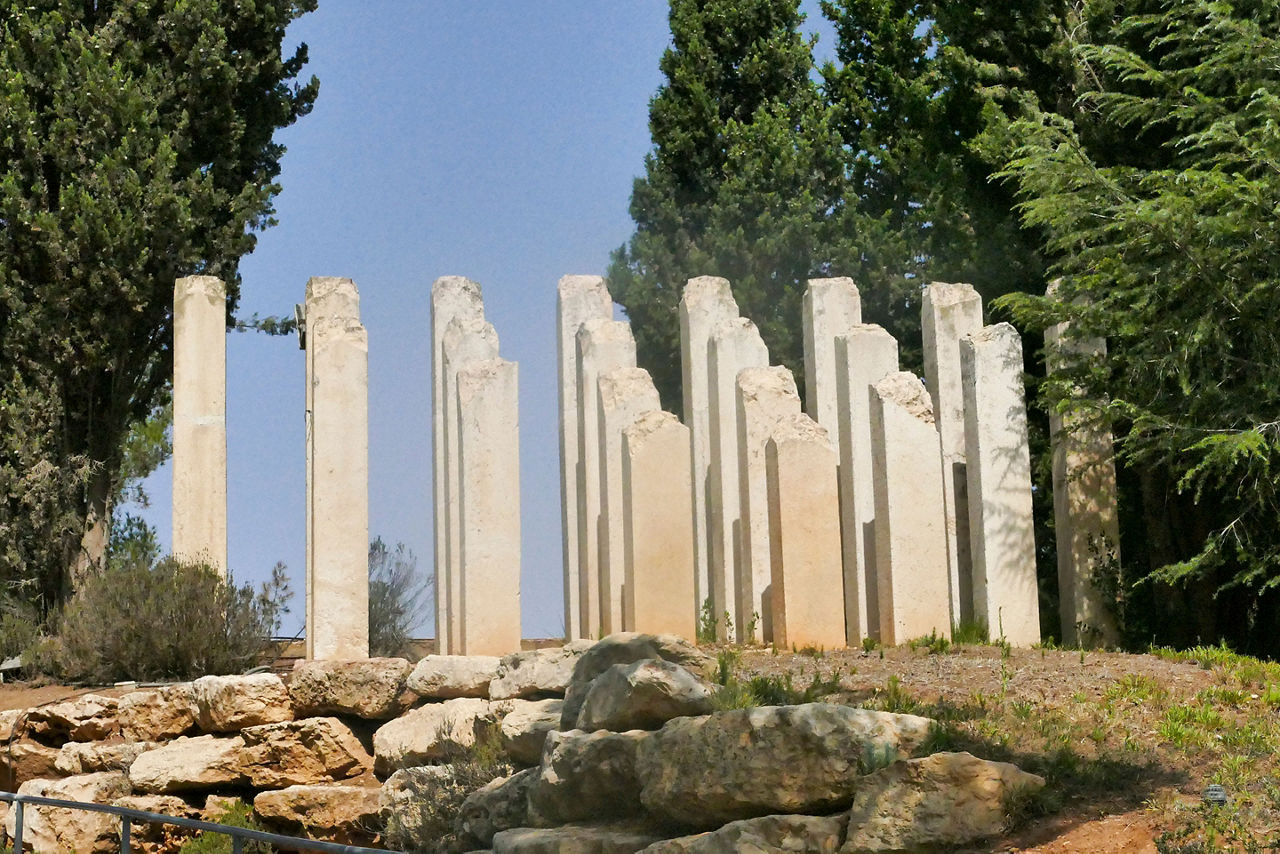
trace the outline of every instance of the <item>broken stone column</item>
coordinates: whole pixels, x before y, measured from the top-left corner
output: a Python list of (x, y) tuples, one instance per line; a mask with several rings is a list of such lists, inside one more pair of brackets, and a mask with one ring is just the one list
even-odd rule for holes
[(601, 483), (600, 487), (601, 507), (599, 534), (600, 566), (600, 607), (602, 636), (623, 630), (623, 592), (625, 572), (623, 494), (623, 431), (644, 413), (661, 409), (659, 395), (648, 372), (638, 367), (613, 369), (600, 375), (598, 383), (600, 459)]
[(564, 623), (567, 640), (583, 637), (580, 627), (578, 525), (578, 467), (580, 463), (577, 387), (576, 338), (578, 330), (587, 319), (612, 319), (612, 302), (603, 278), (599, 276), (569, 275), (559, 279), (557, 291), (558, 304), (557, 323), (561, 469), (561, 497), (564, 576)]
[(205, 562), (225, 577), (227, 570), (227, 482), (226, 407), (226, 296), (224, 284), (213, 276), (194, 276), (175, 280), (173, 319), (174, 329), (173, 429), (172, 552), (177, 559)]
[(926, 382), (931, 396), (941, 442), (946, 509), (950, 595), (953, 619), (957, 622), (973, 620), (972, 573), (968, 512), (964, 415), (964, 398), (960, 372), (959, 342), (964, 336), (982, 330), (982, 298), (970, 284), (932, 282), (926, 286), (922, 304), (922, 328)]
[(777, 422), (766, 445), (767, 487), (771, 545), (772, 642), (780, 648), (793, 647), (839, 648), (845, 646), (845, 609), (839, 592), (843, 585), (836, 451), (825, 429), (807, 415), (797, 414)]
[(708, 345), (713, 331), (720, 322), (738, 317), (738, 308), (726, 279), (708, 276), (689, 278), (683, 291), (680, 306), (681, 352), (684, 420), (691, 430), (695, 525), (696, 597), (700, 605), (710, 596), (711, 586), (709, 575), (709, 522), (707, 495), (710, 461), (708, 359)]
[(769, 526), (766, 445), (778, 422), (802, 411), (793, 375), (783, 366), (761, 368), (744, 368), (739, 372), (736, 382), (736, 404), (738, 437), (742, 559), (741, 570), (737, 579), (738, 599), (736, 614), (738, 639), (747, 642), (770, 642), (773, 638), (771, 620), (772, 603), (769, 588), (772, 575), (772, 556)]
[(521, 650), (521, 528), (519, 502), (518, 364), (498, 358), (471, 362), (457, 371), (456, 382), (460, 484), (460, 549), (461, 609), (460, 654), (500, 656)]
[(580, 631), (583, 637), (601, 638), (599, 533), (601, 468), (599, 430), (598, 376), (616, 368), (635, 366), (635, 344), (628, 322), (592, 319), (581, 324), (576, 339), (577, 381), (580, 467), (578, 473), (578, 544)]
[[(1062, 639), (1064, 646), (1114, 646), (1120, 641), (1114, 611), (1115, 599), (1104, 590), (1118, 582), (1119, 548), (1116, 476), (1112, 433), (1107, 426), (1074, 412), (1050, 412), (1050, 439), (1052, 448), (1054, 501)], [(1106, 358), (1106, 341), (1101, 338), (1078, 340), (1071, 336), (1067, 322), (1050, 326), (1044, 334), (1049, 372), (1057, 371), (1068, 353), (1094, 360)]]
[(892, 646), (933, 632), (949, 638), (951, 625), (950, 596), (947, 562), (947, 535), (939, 438), (928, 393), (915, 374), (897, 371), (874, 385), (871, 400), (872, 445), (874, 480), (877, 587), (881, 643)]
[(443, 629), (437, 636), (438, 654), (457, 654), (462, 641), (463, 624), (461, 542), (462, 538), (461, 501), (462, 490), (457, 383), (457, 372), (475, 363), (498, 358), (499, 352), (498, 336), (493, 326), (481, 317), (454, 317), (445, 329), (442, 349), (444, 406), (443, 435), (445, 484), (443, 507), (444, 520), (445, 558), (437, 577), (436, 596), (443, 604)]
[(836, 337), (845, 334), (853, 325), (861, 323), (860, 293), (851, 278), (809, 279), (803, 299), (803, 331), (805, 386), (805, 411), (834, 437), (838, 430), (837, 419), (838, 403), (836, 357)]
[(874, 471), (873, 467), (871, 406), (872, 386), (898, 370), (898, 345), (896, 339), (880, 326), (857, 324), (836, 339), (836, 380), (840, 466), (839, 470), (846, 636), (848, 646), (856, 646), (866, 637), (878, 638), (880, 630), (877, 593), (878, 571), (876, 561)]
[(625, 591), (623, 624), (626, 630), (648, 633), (670, 633), (687, 638), (696, 637), (696, 609), (690, 430), (672, 414), (655, 409), (637, 418), (622, 434)]
[(1032, 495), (1021, 338), (1009, 323), (1000, 323), (965, 337), (960, 343), (964, 389), (968, 484), (975, 618), (986, 623), (993, 638), (1000, 637), (1017, 646), (1028, 646), (1040, 642), (1040, 630), (1032, 507)]
[(446, 401), (444, 383), (443, 343), (445, 330), (454, 318), (483, 319), (484, 313), (480, 285), (462, 276), (444, 276), (433, 282), (431, 295), (433, 506), (434, 566), (435, 592), (435, 633), (438, 653), (447, 654), (449, 643), (447, 635), (447, 604), (444, 575), (447, 562), (446, 507), (445, 417)]
[(749, 319), (739, 317), (720, 322), (713, 331), (708, 350), (710, 464), (707, 501), (710, 508), (710, 574), (712, 613), (716, 620), (718, 641), (735, 641), (736, 631), (730, 631), (730, 621), (735, 620), (738, 608), (737, 579), (742, 563), (738, 433), (737, 427), (736, 382), (738, 372), (746, 367), (763, 368), (768, 366), (769, 353), (756, 327)]
[(314, 276), (307, 283), (305, 309), (306, 327), (307, 491), (306, 655), (308, 659), (362, 659), (368, 657), (368, 335), (359, 318), (359, 295), (352, 279)]

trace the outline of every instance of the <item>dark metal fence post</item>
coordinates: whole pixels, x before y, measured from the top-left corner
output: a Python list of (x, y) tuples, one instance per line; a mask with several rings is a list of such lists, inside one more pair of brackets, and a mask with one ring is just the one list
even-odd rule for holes
[(14, 800), (13, 805), (16, 811), (15, 826), (15, 831), (13, 843), (13, 850), (20, 853), (23, 849), (24, 810), (24, 806), (22, 800)]
[(232, 837), (232, 854), (242, 854), (243, 848), (243, 840), (239, 837)]
[(130, 850), (131, 820), (129, 816), (121, 816), (120, 848), (121, 854), (130, 854)]

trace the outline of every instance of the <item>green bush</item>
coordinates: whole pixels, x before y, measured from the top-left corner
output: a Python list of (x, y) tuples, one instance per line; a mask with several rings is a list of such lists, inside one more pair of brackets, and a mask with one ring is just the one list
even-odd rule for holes
[(126, 679), (144, 680), (189, 679), (208, 674), (238, 673), (262, 663), (290, 596), (283, 563), (274, 568), (271, 579), (255, 591), (251, 585), (237, 586), (205, 564), (184, 562), (170, 557), (154, 562), (121, 562), (89, 576), (58, 618), (54, 635), (34, 657), (45, 659), (59, 677), (104, 684)]
[[(232, 854), (233, 848), (232, 837), (219, 834), (199, 832), (196, 836), (183, 844), (179, 850), (181, 854)], [(267, 831), (254, 817), (252, 806), (244, 801), (235, 801), (227, 805), (221, 813), (209, 819), (213, 822), (243, 829)], [(271, 848), (268, 844), (254, 841), (244, 841), (241, 849), (244, 854), (269, 854)]]
[(380, 537), (370, 543), (368, 556), (369, 592), (368, 613), (370, 655), (380, 657), (410, 656), (411, 632), (422, 612), (428, 584), (418, 578), (416, 556), (402, 542), (390, 551)]

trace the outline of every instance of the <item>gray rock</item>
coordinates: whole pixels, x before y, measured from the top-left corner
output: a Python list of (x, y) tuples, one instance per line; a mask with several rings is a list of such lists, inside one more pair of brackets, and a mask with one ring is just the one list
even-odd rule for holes
[(446, 761), (475, 745), (478, 731), (495, 723), (495, 715), (488, 700), (461, 698), (419, 707), (381, 726), (374, 734), (374, 771), (380, 775), (388, 774), (397, 769)]
[(676, 717), (706, 715), (713, 710), (714, 689), (682, 666), (660, 659), (647, 659), (632, 663), (613, 665), (592, 680), (577, 719), (577, 728), (588, 731), (599, 729), (622, 731), (634, 729), (659, 729), (669, 720)]
[(182, 737), (140, 755), (131, 765), (128, 773), (135, 792), (147, 794), (168, 794), (184, 791), (210, 790), (239, 786), (249, 782), (243, 766), (244, 752), (244, 740), (238, 736), (229, 738), (207, 735), (193, 738)]
[(490, 698), (495, 700), (517, 698), (531, 699), (536, 698), (563, 697), (572, 675), (579, 656), (592, 646), (592, 641), (574, 640), (561, 647), (525, 651), (508, 655), (500, 660), (498, 671), (490, 686)]
[(59, 773), (68, 776), (110, 771), (126, 771), (138, 756), (155, 745), (145, 742), (122, 742), (112, 743), (88, 742), (66, 742), (59, 750), (53, 765)]
[(490, 845), (495, 834), (500, 831), (528, 825), (528, 788), (538, 774), (538, 769), (529, 768), (510, 776), (494, 780), (469, 795), (461, 806), (455, 824), (455, 834), (461, 839), (471, 840), (484, 846)]
[(923, 758), (901, 761), (859, 780), (849, 816), (849, 832), (841, 850), (842, 854), (866, 854), (870, 852), (931, 851), (966, 844), (1001, 834), (1006, 817), (1005, 802), (1010, 795), (1020, 791), (1037, 791), (1046, 784), (1042, 777), (1022, 771), (1012, 764), (981, 760), (967, 753), (939, 753)]
[(720, 712), (709, 716), (677, 718), (637, 746), (636, 766), (644, 806), (661, 818), (693, 827), (710, 829), (730, 821), (780, 813), (823, 814), (839, 810), (851, 804), (859, 777), (908, 754), (926, 738), (932, 721), (921, 717), (878, 712), (822, 703), (791, 706), (761, 707)]
[(412, 667), (408, 661), (398, 658), (372, 658), (352, 661), (298, 661), (288, 684), (289, 696), (298, 717), (339, 714), (352, 715), (371, 720), (386, 720), (396, 717), (411, 705), (415, 697), (406, 690), (406, 680)]
[(523, 828), (502, 831), (493, 837), (493, 854), (632, 854), (661, 839), (663, 835), (642, 823), (616, 823), (612, 824), (579, 824), (547, 829)]
[(246, 727), (293, 720), (293, 712), (288, 693), (282, 680), (272, 673), (258, 673), (250, 675), (204, 676), (192, 683), (197, 712), (197, 724), (206, 733), (234, 732)]
[(538, 765), (541, 759), (547, 733), (559, 729), (562, 701), (558, 699), (541, 700), (507, 700), (494, 703), (494, 708), (501, 717), (500, 726), (500, 739), (505, 752), (514, 761), (523, 765)]
[(197, 710), (194, 689), (192, 683), (181, 683), (160, 688), (131, 692), (120, 698), (117, 715), (121, 732), (126, 739), (140, 741), (162, 741), (186, 734), (196, 726)]
[(431, 699), (449, 699), (465, 697), (490, 698), (490, 683), (498, 674), (500, 658), (491, 656), (429, 655), (417, 662), (408, 678), (408, 687), (421, 697)]
[(569, 731), (548, 733), (541, 765), (529, 791), (530, 825), (547, 827), (573, 821), (637, 815), (642, 812), (635, 766), (637, 747), (651, 737), (651, 733), (640, 731), (622, 733)]
[(711, 658), (688, 642), (674, 635), (658, 635), (624, 632), (609, 635), (592, 646), (579, 657), (565, 693), (565, 705), (562, 711), (561, 729), (568, 730), (576, 726), (580, 709), (594, 679), (613, 665), (631, 663), (647, 659), (661, 659), (685, 666), (696, 671), (701, 671), (710, 666)]
[(661, 841), (643, 849), (643, 854), (738, 854), (745, 852), (808, 852), (812, 854), (836, 854), (841, 844), (848, 819), (847, 813), (836, 816), (822, 817), (791, 815), (775, 815), (732, 822), (715, 831)]

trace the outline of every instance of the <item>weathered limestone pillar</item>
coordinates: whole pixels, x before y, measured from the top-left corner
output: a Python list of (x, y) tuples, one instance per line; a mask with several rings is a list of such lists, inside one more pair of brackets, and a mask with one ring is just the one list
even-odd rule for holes
[(834, 437), (837, 433), (837, 413), (838, 409), (836, 337), (845, 334), (853, 325), (861, 323), (860, 293), (851, 278), (809, 279), (803, 299), (803, 332), (805, 383), (805, 411)]
[(578, 472), (578, 544), (580, 631), (583, 637), (601, 638), (599, 532), (601, 471), (598, 404), (598, 376), (615, 368), (635, 366), (635, 343), (628, 323), (620, 321), (593, 319), (583, 323), (576, 336), (577, 381), (580, 466)]
[(837, 473), (837, 453), (825, 430), (807, 415), (799, 414), (778, 421), (766, 445), (767, 485), (771, 542), (772, 641), (779, 647), (839, 648), (845, 646), (845, 612), (839, 592), (843, 583)]
[(625, 573), (623, 493), (623, 431), (644, 413), (661, 409), (659, 395), (648, 372), (638, 367), (613, 369), (600, 375), (598, 382), (598, 400), (601, 510), (599, 532), (600, 566), (600, 594), (601, 634), (605, 635), (623, 630), (623, 593)]
[(933, 632), (949, 637), (951, 625), (942, 465), (929, 396), (917, 377), (907, 371), (891, 374), (872, 387), (871, 410), (874, 480), (877, 583), (881, 642), (892, 646)]
[(735, 640), (737, 625), (731, 633), (724, 617), (727, 613), (735, 621), (738, 608), (737, 578), (742, 564), (738, 434), (737, 427), (736, 382), (738, 372), (746, 367), (763, 368), (768, 366), (769, 353), (755, 325), (748, 319), (740, 317), (720, 322), (713, 331), (708, 350), (710, 468), (708, 484), (707, 502), (710, 507), (710, 534), (709, 571), (711, 587), (712, 612), (716, 619), (718, 640)]
[(926, 382), (931, 396), (941, 442), (945, 496), (952, 619), (956, 622), (973, 620), (974, 615), (972, 589), (967, 481), (964, 467), (966, 461), (963, 393), (960, 371), (959, 341), (966, 335), (979, 331), (983, 326), (981, 297), (971, 285), (934, 282), (927, 285), (922, 301), (922, 328)]
[(857, 324), (836, 339), (836, 374), (839, 452), (840, 508), (842, 535), (846, 641), (849, 646), (857, 646), (866, 637), (878, 638), (880, 631), (878, 607), (875, 526), (875, 495), (873, 485), (871, 406), (872, 386), (898, 370), (898, 345), (896, 339), (880, 326)]
[(519, 505), (518, 366), (514, 362), (492, 359), (472, 362), (457, 371), (456, 385), (461, 492), (460, 506), (461, 526), (461, 628), (459, 650), (460, 654), (502, 656), (521, 650), (521, 527)]
[(445, 405), (443, 352), (444, 332), (454, 318), (483, 319), (484, 313), (480, 285), (462, 276), (444, 276), (433, 282), (431, 295), (433, 505), (435, 632), (438, 653), (447, 654), (449, 643), (447, 635), (447, 602), (444, 576), (447, 563), (446, 507), (445, 416)]
[(965, 402), (965, 417), (975, 616), (987, 623), (992, 637), (1000, 636), (1016, 646), (1028, 646), (1040, 642), (1040, 630), (1032, 507), (1032, 491), (1023, 377), (1023, 360), (1020, 336), (1009, 323), (1000, 323), (965, 337), (960, 343)]
[(443, 427), (444, 471), (443, 527), (442, 534), (445, 541), (445, 558), (437, 577), (436, 596), (444, 604), (442, 629), (437, 636), (438, 654), (458, 654), (462, 640), (463, 627), (461, 542), (462, 538), (461, 501), (462, 492), (457, 377), (459, 371), (477, 362), (499, 358), (498, 336), (493, 326), (481, 317), (459, 316), (450, 321), (444, 331), (442, 351), (444, 411)]
[(776, 425), (782, 420), (801, 412), (801, 406), (794, 378), (786, 367), (744, 368), (738, 373), (736, 402), (739, 455), (739, 474), (742, 557), (741, 571), (737, 579), (739, 597), (736, 614), (738, 638), (744, 642), (773, 641), (771, 619), (772, 604), (769, 588), (772, 575), (772, 554), (769, 528), (766, 459), (766, 444)]
[(206, 562), (225, 577), (228, 565), (227, 548), (226, 341), (226, 296), (224, 284), (216, 277), (194, 276), (175, 280), (173, 319), (174, 325), (172, 551), (180, 559)]
[(306, 652), (307, 659), (360, 659), (368, 656), (368, 334), (359, 319), (359, 294), (351, 278), (314, 277), (308, 281), (306, 293), (307, 503)]
[(672, 633), (689, 639), (696, 635), (695, 575), (689, 429), (672, 414), (657, 410), (644, 414), (623, 431), (622, 448), (625, 583), (624, 626), (627, 630), (651, 633)]
[[(1114, 613), (1115, 600), (1104, 591), (1103, 573), (1114, 573), (1119, 564), (1119, 539), (1116, 476), (1112, 435), (1108, 427), (1071, 412), (1050, 412), (1050, 436), (1053, 458), (1053, 482), (1062, 640), (1065, 646), (1114, 646), (1120, 641)], [(1069, 352), (1092, 359), (1105, 359), (1106, 343), (1101, 337), (1077, 341), (1069, 335), (1069, 323), (1051, 325), (1044, 334), (1049, 372), (1055, 371)]]
[(587, 319), (612, 319), (612, 302), (603, 278), (599, 276), (567, 275), (559, 280), (557, 291), (558, 305), (557, 322), (561, 471), (561, 496), (564, 575), (564, 623), (567, 639), (581, 638), (584, 634), (580, 631), (578, 526), (578, 469), (581, 460), (578, 443), (580, 430), (577, 391), (576, 336), (579, 329)]
[(693, 471), (693, 503), (695, 539), (695, 564), (697, 568), (695, 595), (699, 606), (710, 597), (712, 585), (709, 574), (709, 510), (707, 498), (710, 461), (708, 359), (708, 345), (713, 331), (719, 322), (738, 317), (738, 308), (727, 279), (703, 276), (689, 279), (683, 290), (679, 313), (680, 322), (684, 421), (690, 427)]

